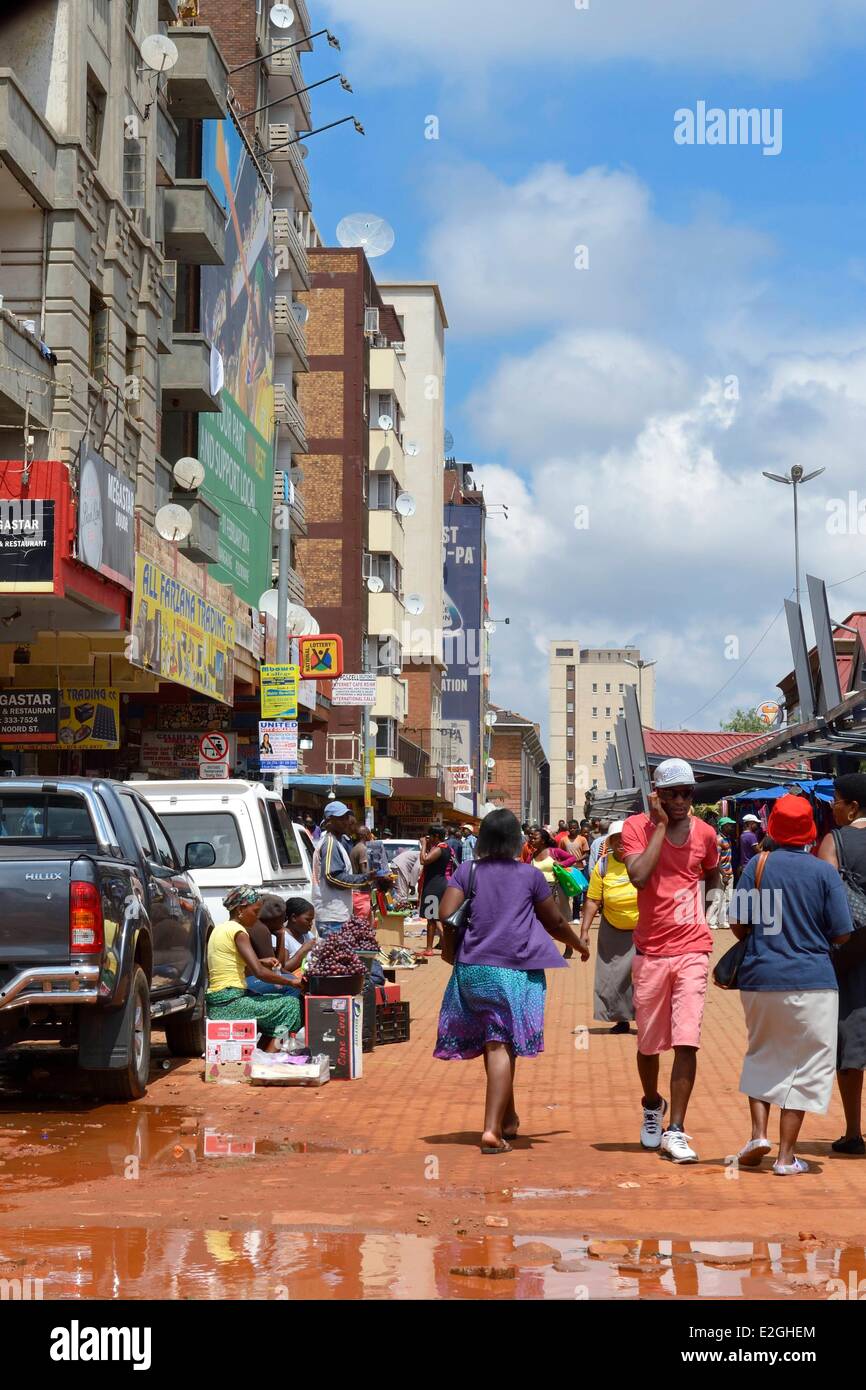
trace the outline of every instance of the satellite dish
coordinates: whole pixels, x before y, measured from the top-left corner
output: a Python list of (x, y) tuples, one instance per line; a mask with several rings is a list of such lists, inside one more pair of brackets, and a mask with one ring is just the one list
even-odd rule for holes
[(416, 442), (412, 441), (407, 443), (404, 450), (405, 454), (410, 457), (416, 457), (420, 452), (420, 447)]
[(420, 615), (424, 610), (425, 605), (423, 597), (417, 593), (411, 593), (406, 598), (404, 604), (406, 611), (414, 615)]
[(487, 768), (492, 770), (496, 765), (495, 759), (489, 757), (486, 761)]
[(294, 21), (294, 13), (289, 5), (280, 3), (272, 6), (270, 10), (269, 16), (271, 24), (276, 28), (285, 29), (290, 28)]
[(384, 580), (379, 575), (370, 575), (365, 583), (370, 593), (379, 593), (383, 591), (384, 587)]
[(410, 517), (415, 514), (416, 508), (416, 503), (414, 498), (409, 492), (402, 492), (397, 497), (395, 505), (397, 511), (401, 516)]
[(388, 414), (383, 414), (378, 417), (378, 427), (387, 433), (393, 428), (393, 420)]
[(371, 720), (368, 726), (369, 734), (374, 737), (378, 734), (378, 725), (375, 721)]
[(139, 46), (143, 62), (148, 68), (157, 72), (166, 71), (174, 67), (178, 60), (178, 49), (172, 40), (165, 35), (159, 33), (155, 33), (144, 38)]
[(155, 517), (156, 528), (159, 535), (166, 540), (176, 542), (183, 542), (189, 535), (192, 528), (192, 517), (186, 508), (178, 504), (171, 503), (165, 505), (158, 510)]
[(177, 460), (173, 467), (173, 474), (175, 481), (182, 490), (191, 491), (199, 487), (205, 479), (205, 467), (196, 457), (186, 456)]
[(309, 310), (306, 305), (298, 301), (293, 301), (291, 307), (291, 312), (297, 324), (302, 327), (307, 323), (309, 316)]
[(484, 627), (486, 632), (491, 635), (496, 632), (496, 624), (493, 620), (487, 619), (484, 622)]
[(364, 249), (369, 260), (387, 253), (394, 246), (395, 234), (389, 223), (377, 215), (370, 213), (354, 213), (343, 218), (339, 223), (336, 230), (337, 240), (343, 247), (359, 247)]
[(450, 455), (454, 447), (454, 439), (450, 430), (446, 430), (444, 436), (444, 449), (446, 454)]
[(492, 727), (497, 722), (497, 716), (494, 710), (489, 710), (485, 716), (485, 723), (488, 727)]
[[(292, 636), (300, 636), (315, 635), (319, 633), (319, 624), (308, 610), (300, 605), (289, 602), (287, 609), (287, 631)], [(276, 620), (278, 616), (279, 595), (276, 588), (272, 588), (265, 591), (260, 597), (258, 605), (259, 610)]]

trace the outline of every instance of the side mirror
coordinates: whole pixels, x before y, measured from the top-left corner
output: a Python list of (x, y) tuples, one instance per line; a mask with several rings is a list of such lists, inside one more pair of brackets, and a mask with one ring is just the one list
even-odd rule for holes
[(208, 842), (188, 842), (185, 847), (184, 868), (188, 870), (198, 870), (212, 867), (216, 861), (216, 855), (213, 845)]

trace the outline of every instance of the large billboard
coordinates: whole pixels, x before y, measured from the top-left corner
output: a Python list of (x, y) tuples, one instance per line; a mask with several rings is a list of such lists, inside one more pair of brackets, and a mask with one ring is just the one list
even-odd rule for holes
[(131, 663), (169, 681), (186, 686), (206, 696), (228, 704), (233, 702), (235, 630), (234, 619), (142, 555), (136, 554)]
[(442, 719), (444, 726), (456, 730), (451, 742), (453, 763), (464, 759), (473, 770), (473, 793), (480, 790), (482, 780), (480, 774), (482, 702), (483, 638), (482, 625), (483, 581), (483, 557), (482, 508), (471, 505), (447, 504), (444, 509), (444, 588), (443, 643), (446, 672), (442, 679)]
[(273, 401), (274, 340), (273, 331), (274, 272), (270, 198), (246, 145), (232, 119), (203, 121), (202, 173), (226, 211), (225, 265), (201, 268), (201, 329), (212, 345), (211, 386), (220, 393), (222, 414), (208, 413), (199, 416), (199, 456), (207, 471), (204, 489), (220, 510), (219, 563), (211, 567), (212, 577), (231, 586), (243, 601), (257, 610), (261, 594), (270, 586), (274, 408)]

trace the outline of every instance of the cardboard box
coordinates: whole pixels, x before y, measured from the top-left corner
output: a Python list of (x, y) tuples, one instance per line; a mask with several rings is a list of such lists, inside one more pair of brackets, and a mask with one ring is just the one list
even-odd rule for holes
[(207, 1041), (206, 1046), (206, 1061), (211, 1062), (246, 1062), (251, 1060), (255, 1047), (255, 1043), (230, 1040), (225, 1041)]
[(387, 983), (382, 987), (377, 987), (376, 992), (376, 1004), (395, 1003), (401, 1001), (401, 990), (400, 986), (396, 984)]
[(206, 1060), (204, 1066), (204, 1081), (210, 1083), (249, 1083), (252, 1067), (252, 1061), (214, 1061)]
[(326, 1054), (313, 1055), (309, 1062), (304, 1064), (294, 1064), (287, 1062), (280, 1064), (254, 1064), (252, 1068), (251, 1085), (274, 1085), (317, 1086), (325, 1084), (330, 1078), (330, 1060)]
[(357, 1079), (362, 1075), (363, 1067), (362, 1031), (363, 1019), (363, 996), (306, 996), (306, 1043), (313, 1055), (325, 1054), (330, 1060), (330, 1074), (333, 1079)]
[(378, 916), (375, 925), (375, 929), (380, 948), (386, 955), (392, 947), (403, 947), (405, 942), (404, 916), (396, 914), (383, 914)]
[(255, 1043), (258, 1027), (255, 1019), (243, 1020), (227, 1020), (207, 1019), (206, 1024), (206, 1042), (237, 1041), (247, 1041)]

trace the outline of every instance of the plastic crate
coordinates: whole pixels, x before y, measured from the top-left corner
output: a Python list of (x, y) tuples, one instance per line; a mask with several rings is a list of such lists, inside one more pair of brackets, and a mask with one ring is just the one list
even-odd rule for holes
[(375, 1046), (406, 1041), (410, 1039), (410, 1008), (408, 1000), (395, 1003), (381, 1004), (376, 1006)]

